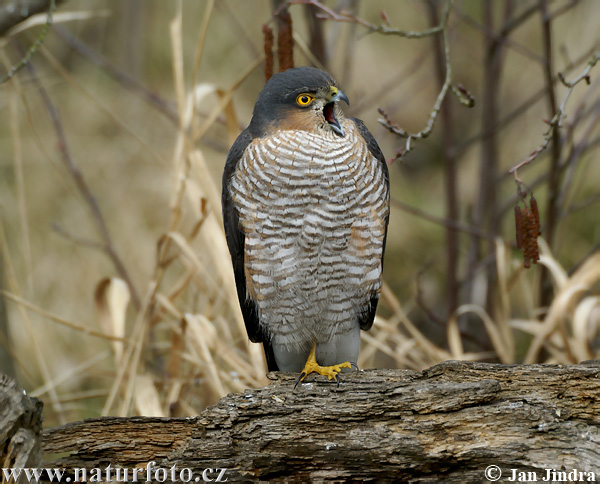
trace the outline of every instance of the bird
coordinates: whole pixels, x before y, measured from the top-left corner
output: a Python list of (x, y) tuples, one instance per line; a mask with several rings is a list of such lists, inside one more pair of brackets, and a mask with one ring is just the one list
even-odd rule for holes
[(356, 367), (360, 349), (360, 331), (372, 328), (381, 291), (383, 264), (390, 208), (389, 173), (385, 158), (376, 140), (361, 120), (343, 115), (340, 102), (351, 103), (330, 74), (316, 68), (304, 66), (289, 69), (271, 77), (258, 95), (249, 125), (234, 142), (226, 159), (222, 181), (222, 209), (224, 228), (233, 268), (240, 307), (250, 341), (263, 344), (268, 370), (300, 373), (296, 385), (314, 372), (340, 382), (339, 373)]

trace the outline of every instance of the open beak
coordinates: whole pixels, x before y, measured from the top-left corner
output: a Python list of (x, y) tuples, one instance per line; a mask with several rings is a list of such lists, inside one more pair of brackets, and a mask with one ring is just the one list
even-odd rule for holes
[(339, 135), (343, 137), (346, 135), (342, 127), (336, 117), (334, 108), (335, 102), (340, 101), (345, 101), (349, 106), (349, 100), (345, 93), (337, 88), (332, 86), (331, 89), (331, 95), (330, 102), (324, 105), (323, 112), (324, 116), (326, 120), (335, 132)]

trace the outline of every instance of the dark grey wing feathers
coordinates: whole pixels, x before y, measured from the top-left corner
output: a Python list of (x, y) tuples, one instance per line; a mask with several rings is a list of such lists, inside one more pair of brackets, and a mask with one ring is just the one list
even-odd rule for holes
[[(355, 124), (359, 132), (365, 141), (370, 153), (381, 163), (384, 173), (384, 182), (387, 186), (387, 190), (389, 194), (389, 172), (385, 158), (377, 142), (363, 122), (363, 121), (357, 118), (350, 118)], [(379, 299), (379, 293), (372, 292), (369, 302), (364, 311), (359, 316), (360, 329), (367, 331), (372, 327)], [(386, 217), (385, 224), (385, 230), (383, 242), (381, 263), (383, 270), (384, 255), (386, 242), (389, 217)]]
[(253, 300), (246, 298), (246, 285), (244, 265), (244, 256), (245, 236), (240, 228), (238, 214), (231, 196), (229, 183), (245, 150), (252, 140), (253, 136), (248, 129), (241, 133), (233, 145), (228, 154), (223, 175), (222, 186), (222, 209), (224, 228), (228, 246), (231, 256), (239, 301), (247, 331), (249, 339), (253, 342), (263, 342), (263, 336), (260, 326), (257, 306)]
[(386, 176), (386, 182), (389, 187), (389, 173), (386, 160), (377, 142), (366, 126), (363, 121), (357, 118), (350, 118), (355, 124), (359, 132), (365, 141), (369, 150), (374, 157), (381, 163), (384, 168), (385, 178)]

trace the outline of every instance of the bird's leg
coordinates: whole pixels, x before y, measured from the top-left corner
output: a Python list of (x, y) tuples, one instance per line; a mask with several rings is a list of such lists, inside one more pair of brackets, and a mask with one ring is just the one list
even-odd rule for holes
[(346, 362), (336, 365), (325, 367), (319, 365), (316, 360), (316, 341), (312, 347), (304, 368), (296, 382), (295, 387), (306, 378), (309, 374), (314, 372), (326, 376), (331, 380), (335, 379), (339, 385), (339, 374), (342, 368), (352, 368), (352, 364), (350, 362)]

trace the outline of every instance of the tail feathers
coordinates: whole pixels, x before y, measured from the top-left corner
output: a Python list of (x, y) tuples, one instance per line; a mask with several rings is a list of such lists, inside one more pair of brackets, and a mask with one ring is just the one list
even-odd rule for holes
[(278, 365), (277, 365), (271, 343), (268, 341), (263, 341), (263, 348), (265, 353), (266, 361), (267, 361), (268, 371), (279, 371)]

